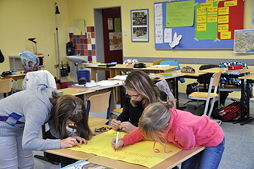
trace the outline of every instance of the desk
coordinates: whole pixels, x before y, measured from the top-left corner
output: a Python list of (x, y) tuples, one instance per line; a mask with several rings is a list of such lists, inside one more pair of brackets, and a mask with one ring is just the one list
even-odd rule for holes
[(222, 77), (236, 78), (241, 79), (241, 99), (240, 97), (241, 105), (241, 116), (239, 121), (241, 125), (243, 125), (253, 120), (250, 116), (249, 107), (250, 93), (249, 84), (253, 78), (254, 81), (254, 76), (252, 75), (246, 75), (253, 71), (254, 71), (254, 69), (245, 69), (233, 71), (229, 71), (225, 69), (221, 68), (210, 68), (212, 69), (201, 70), (203, 71), (211, 73), (213, 73), (217, 71), (221, 71), (222, 73)]
[[(163, 169), (172, 168), (181, 163), (205, 149), (204, 147), (196, 147), (190, 150), (183, 150), (172, 156), (168, 158), (162, 162), (151, 168), (152, 169)], [(88, 161), (94, 163), (108, 167), (120, 169), (146, 169), (148, 168), (140, 165), (137, 165), (121, 161), (110, 159), (105, 157), (97, 156), (93, 156), (88, 159)]]
[(68, 87), (70, 88), (59, 89), (59, 91), (63, 92), (63, 95), (74, 95), (72, 96), (82, 95), (95, 92), (96, 90), (91, 89), (87, 88), (82, 88), (72, 87)]
[[(91, 162), (109, 167), (115, 168), (128, 169), (130, 168), (135, 169), (145, 169), (146, 167), (125, 162), (111, 159), (90, 154), (67, 149), (55, 149), (51, 150), (46, 150), (45, 152), (62, 156), (78, 160), (87, 160)], [(195, 148), (188, 150), (183, 150), (165, 160), (152, 168), (153, 169), (158, 169), (171, 168), (182, 162), (186, 160), (205, 149), (204, 147), (195, 147)], [(97, 128), (103, 126), (107, 120), (106, 119), (94, 118), (89, 118), (89, 122), (88, 122), (91, 129), (94, 130), (94, 128)]]
[(91, 79), (96, 81), (96, 74), (97, 70), (108, 70), (110, 75), (109, 79), (110, 78), (112, 78), (117, 75), (120, 75), (120, 72), (123, 71), (141, 70), (152, 73), (153, 72), (157, 73), (160, 72), (166, 72), (174, 70), (177, 67), (175, 66), (156, 67), (152, 67), (152, 66), (144, 68), (139, 68), (127, 67), (127, 65), (123, 64), (117, 64), (117, 65), (109, 67), (103, 66), (94, 65), (92, 66), (86, 65), (86, 68), (91, 68)]
[(14, 75), (8, 75), (1, 78), (11, 78), (16, 81), (21, 79), (25, 79), (24, 78), (26, 74), (22, 72), (16, 72), (16, 74)]

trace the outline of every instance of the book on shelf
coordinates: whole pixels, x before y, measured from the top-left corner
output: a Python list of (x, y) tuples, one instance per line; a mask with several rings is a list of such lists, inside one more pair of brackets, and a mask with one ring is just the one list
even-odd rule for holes
[(62, 168), (60, 169), (111, 169), (111, 168), (103, 166), (93, 163), (83, 160), (81, 161), (79, 161), (69, 165)]

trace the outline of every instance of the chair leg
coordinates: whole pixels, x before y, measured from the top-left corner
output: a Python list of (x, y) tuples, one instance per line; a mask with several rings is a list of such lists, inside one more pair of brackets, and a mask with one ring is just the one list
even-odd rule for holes
[(209, 111), (208, 116), (210, 119), (211, 114), (213, 110), (214, 104), (216, 99), (214, 98), (213, 97), (211, 104), (210, 110)]
[(204, 111), (203, 115), (206, 115), (208, 109), (210, 98), (207, 98)]

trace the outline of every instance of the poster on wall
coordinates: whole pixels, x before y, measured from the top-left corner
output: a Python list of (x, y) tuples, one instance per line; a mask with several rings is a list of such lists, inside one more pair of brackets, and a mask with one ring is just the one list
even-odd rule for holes
[(108, 30), (113, 30), (113, 18), (108, 18)]
[(122, 33), (120, 32), (109, 32), (109, 45), (110, 45), (109, 47), (110, 51), (118, 50), (122, 50)]
[(235, 30), (234, 37), (235, 35), (234, 40), (234, 52), (237, 53), (254, 53), (254, 30)]
[(149, 35), (148, 18), (148, 9), (139, 9), (135, 10), (131, 10), (131, 32), (132, 30), (131, 36), (132, 42), (149, 42)]

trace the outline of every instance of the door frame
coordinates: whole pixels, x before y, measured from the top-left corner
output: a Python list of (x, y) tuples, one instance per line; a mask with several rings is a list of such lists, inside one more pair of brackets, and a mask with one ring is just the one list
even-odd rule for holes
[[(114, 8), (120, 8), (121, 11), (121, 6), (111, 6), (113, 7), (99, 8), (94, 8), (94, 23), (95, 33), (96, 51), (96, 61), (104, 63), (105, 61), (104, 44), (103, 27), (103, 20), (102, 11), (103, 9)], [(105, 72), (103, 71), (97, 71), (97, 79), (100, 80), (105, 80)], [(123, 47), (122, 49), (122, 54), (123, 52)], [(121, 13), (121, 17), (122, 18), (122, 15)], [(121, 21), (123, 20), (121, 19)], [(123, 35), (122, 36), (123, 38)]]

